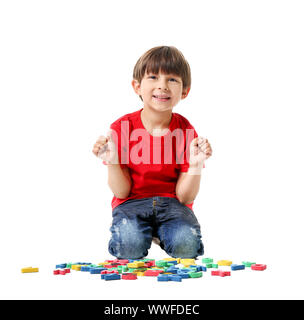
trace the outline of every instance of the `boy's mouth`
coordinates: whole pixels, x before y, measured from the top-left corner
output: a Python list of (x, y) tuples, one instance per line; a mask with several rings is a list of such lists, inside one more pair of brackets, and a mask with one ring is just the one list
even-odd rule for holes
[(153, 95), (152, 97), (160, 101), (167, 101), (171, 98), (169, 96), (165, 95)]

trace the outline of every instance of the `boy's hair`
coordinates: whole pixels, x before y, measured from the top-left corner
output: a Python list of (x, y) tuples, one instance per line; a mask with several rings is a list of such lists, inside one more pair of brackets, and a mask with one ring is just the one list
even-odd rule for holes
[(190, 67), (188, 63), (181, 52), (176, 48), (172, 46), (159, 46), (153, 48), (149, 50), (140, 57), (135, 66), (133, 72), (133, 79), (137, 80), (140, 84), (146, 72), (151, 73), (157, 74), (161, 71), (166, 74), (172, 73), (182, 78), (183, 88), (184, 89), (190, 88), (191, 84), (191, 72)]

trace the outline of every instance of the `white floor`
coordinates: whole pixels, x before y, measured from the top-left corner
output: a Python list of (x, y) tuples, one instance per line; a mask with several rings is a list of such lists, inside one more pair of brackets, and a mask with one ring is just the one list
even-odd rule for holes
[[(259, 262), (267, 264), (267, 271), (253, 271), (249, 268), (239, 271), (231, 271), (231, 277), (221, 277), (211, 276), (211, 268), (204, 272), (202, 278), (194, 279), (183, 279), (181, 283), (175, 282), (158, 282), (155, 277), (140, 277), (133, 281), (122, 280), (116, 281), (102, 281), (99, 275), (92, 275), (86, 272), (73, 271), (65, 276), (60, 275), (56, 276), (52, 274), (56, 264), (64, 261), (50, 261), (44, 260), (44, 263), (33, 265), (39, 267), (39, 273), (22, 274), (20, 269), (26, 265), (12, 265), (1, 272), (1, 282), (0, 299), (82, 299), (123, 300), (127, 299), (136, 300), (160, 299), (164, 300), (197, 299), (303, 299), (304, 295), (300, 284), (301, 278), (298, 274), (299, 268), (292, 269), (287, 261), (281, 263), (271, 259)], [(157, 260), (166, 257), (155, 245), (151, 251), (158, 255)], [(222, 259), (230, 259), (237, 263), (242, 263), (235, 257), (213, 257), (216, 261)], [(230, 270), (230, 267), (219, 267), (223, 270)], [(196, 264), (202, 264), (200, 258)], [(102, 261), (87, 261), (97, 263)], [(152, 254), (147, 257), (152, 258)]]

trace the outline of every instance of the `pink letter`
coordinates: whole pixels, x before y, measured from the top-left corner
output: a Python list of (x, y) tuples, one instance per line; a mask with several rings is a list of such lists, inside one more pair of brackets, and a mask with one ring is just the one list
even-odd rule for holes
[[(137, 144), (132, 147), (130, 155), (130, 159), (133, 164), (139, 164), (141, 163), (146, 164), (150, 164), (150, 136), (148, 132), (144, 129), (137, 129), (133, 130), (130, 137), (130, 141), (138, 141), (138, 137), (142, 137), (142, 138)], [(141, 156), (138, 154), (141, 153)]]

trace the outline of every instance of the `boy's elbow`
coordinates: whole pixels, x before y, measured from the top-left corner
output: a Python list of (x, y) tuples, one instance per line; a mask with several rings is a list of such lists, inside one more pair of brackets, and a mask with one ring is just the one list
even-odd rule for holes
[(180, 203), (184, 204), (184, 199), (183, 195), (178, 192), (178, 190), (176, 190), (176, 196)]
[(190, 191), (186, 189), (182, 183), (182, 179), (184, 178), (184, 175), (183, 175), (176, 185), (176, 189), (175, 190), (176, 196), (180, 203), (185, 205), (193, 202), (195, 197), (193, 199), (194, 193), (192, 192), (188, 192)]
[(112, 184), (110, 180), (109, 179), (108, 184), (113, 193), (115, 197), (121, 199), (125, 199), (129, 196), (131, 189), (131, 184), (128, 184), (124, 186), (117, 188), (117, 186), (113, 186), (113, 182)]
[(131, 188), (129, 187), (121, 190), (117, 190), (114, 192), (113, 192), (116, 198), (122, 199), (126, 199), (129, 195), (131, 190)]
[(130, 192), (121, 192), (117, 193), (114, 193), (115, 197), (121, 199), (126, 199), (128, 197), (129, 193)]
[(193, 203), (194, 199), (191, 200), (187, 199), (186, 200), (182, 200), (182, 201), (179, 200), (181, 204), (186, 205)]
[(177, 194), (176, 195), (180, 203), (184, 205), (192, 203), (194, 200), (194, 199), (181, 195)]

